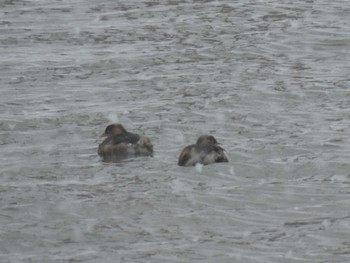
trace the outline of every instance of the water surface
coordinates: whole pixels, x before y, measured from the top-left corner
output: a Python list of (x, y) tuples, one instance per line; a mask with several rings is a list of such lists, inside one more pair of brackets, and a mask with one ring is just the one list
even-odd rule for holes
[[(0, 6), (0, 156), (1, 160), (0, 175), (1, 206), (0, 221), (0, 262), (287, 262), (349, 262), (350, 256), (350, 163), (349, 129), (350, 117), (349, 71), (350, 67), (350, 2), (341, 0), (289, 1), (203, 1), (195, 0), (175, 1), (73, 1), (1, 1)], [(131, 131), (150, 136), (155, 148), (155, 157), (115, 163), (102, 163), (96, 153), (100, 133), (112, 122), (120, 122)], [(214, 135), (230, 155), (231, 163), (192, 168), (177, 167), (177, 157), (183, 147), (194, 142), (198, 136), (206, 133)]]

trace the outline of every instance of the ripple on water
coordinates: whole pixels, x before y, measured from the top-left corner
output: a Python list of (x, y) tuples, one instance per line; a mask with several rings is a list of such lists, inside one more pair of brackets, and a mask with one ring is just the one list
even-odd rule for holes
[[(60, 262), (64, 261), (103, 262), (233, 262), (340, 262), (348, 262), (349, 246), (349, 149), (348, 145), (349, 71), (349, 4), (345, 1), (241, 2), (229, 1), (145, 1), (141, 3), (121, 1), (63, 1), (57, 2), (6, 1), (0, 4), (3, 15), (0, 42), (0, 149), (1, 167), (0, 259), (5, 262)], [(155, 148), (155, 158), (139, 158), (119, 163), (103, 163), (95, 153), (106, 125), (119, 121), (131, 131), (150, 136)], [(186, 168), (177, 166), (177, 158), (182, 148), (196, 140), (200, 134), (213, 134), (228, 152), (231, 163)]]

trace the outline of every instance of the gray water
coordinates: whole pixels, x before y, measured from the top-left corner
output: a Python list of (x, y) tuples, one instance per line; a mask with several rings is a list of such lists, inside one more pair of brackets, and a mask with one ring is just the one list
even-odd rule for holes
[[(298, 262), (350, 262), (350, 147), (349, 143), (350, 103), (350, 0), (283, 1), (175, 0), (122, 1), (94, 0), (88, 1), (0, 0), (0, 193), (0, 262)], [(140, 158), (120, 163), (102, 163), (96, 152), (104, 127), (113, 122), (120, 122), (130, 131), (150, 136), (155, 148), (155, 158)], [(200, 134), (213, 134), (230, 155), (230, 163), (190, 168), (177, 167), (177, 157), (183, 147), (194, 142)]]

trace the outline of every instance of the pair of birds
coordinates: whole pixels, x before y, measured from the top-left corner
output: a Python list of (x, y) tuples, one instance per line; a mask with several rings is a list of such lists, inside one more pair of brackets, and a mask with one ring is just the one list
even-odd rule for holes
[[(140, 156), (153, 156), (153, 145), (148, 137), (142, 136), (129, 132), (120, 124), (112, 124), (107, 126), (102, 137), (108, 136), (98, 147), (98, 154), (102, 157), (103, 161), (109, 162), (114, 161), (119, 161), (126, 158)], [(218, 143), (214, 137), (210, 135), (203, 135), (198, 138), (197, 143), (188, 146), (183, 149), (179, 157), (178, 162), (178, 166), (195, 166), (197, 163), (205, 165), (218, 162), (228, 162), (228, 157), (225, 151)]]

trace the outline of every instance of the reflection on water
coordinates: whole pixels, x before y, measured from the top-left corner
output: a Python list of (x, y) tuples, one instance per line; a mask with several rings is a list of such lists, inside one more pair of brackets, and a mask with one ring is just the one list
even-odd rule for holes
[[(0, 256), (1, 262), (214, 262), (321, 262), (347, 262), (350, 250), (349, 175), (349, 84), (350, 2), (344, 1), (179, 1), (63, 1), (56, 2), (36, 1), (6, 1), (1, 3), (0, 40), (0, 140), (1, 148), (0, 189), (2, 198)], [(101, 131), (111, 122), (121, 122), (135, 132), (149, 136), (154, 144), (155, 158), (140, 158), (115, 164), (101, 162), (96, 153)], [(206, 166), (201, 169), (177, 167), (177, 159), (181, 149), (206, 133), (214, 135), (230, 154), (231, 163)]]

